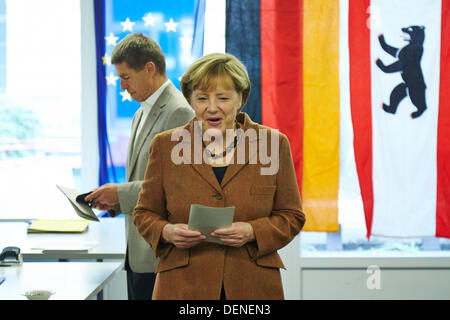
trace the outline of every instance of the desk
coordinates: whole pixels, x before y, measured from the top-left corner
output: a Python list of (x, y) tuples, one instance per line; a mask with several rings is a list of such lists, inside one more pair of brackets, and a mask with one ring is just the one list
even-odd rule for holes
[[(27, 234), (28, 223), (15, 221), (4, 221), (0, 222), (0, 249), (9, 246), (16, 246), (20, 248), (24, 261), (47, 260), (78, 260), (93, 259), (97, 260), (112, 259), (124, 259), (126, 250), (125, 219), (121, 218), (100, 218), (100, 222), (89, 221), (89, 228), (87, 232), (79, 234), (61, 234), (55, 233)], [(87, 242), (91, 243), (94, 242), (98, 244), (86, 253), (47, 253), (43, 254), (41, 250), (33, 250), (30, 248), (39, 248), (45, 246), (45, 243), (56, 243), (62, 246), (66, 243), (70, 246)]]
[(26, 300), (28, 299), (20, 294), (28, 290), (50, 290), (57, 293), (49, 298), (52, 300), (81, 300), (94, 299), (107, 283), (122, 267), (122, 262), (72, 262), (68, 263), (50, 262), (25, 262), (22, 266), (4, 267), (0, 267), (0, 276), (6, 276), (5, 282), (0, 285), (0, 300)]

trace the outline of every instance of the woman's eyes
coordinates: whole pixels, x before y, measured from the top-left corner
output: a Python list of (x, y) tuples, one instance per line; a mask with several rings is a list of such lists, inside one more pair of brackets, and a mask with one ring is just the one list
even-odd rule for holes
[[(198, 97), (197, 100), (200, 101), (205, 101), (209, 99), (206, 97)], [(222, 101), (226, 101), (230, 99), (227, 97), (219, 97), (218, 100)]]

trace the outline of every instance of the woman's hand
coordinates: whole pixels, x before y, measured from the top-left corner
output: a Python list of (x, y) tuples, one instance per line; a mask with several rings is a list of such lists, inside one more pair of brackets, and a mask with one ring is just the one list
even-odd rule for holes
[(241, 247), (246, 243), (255, 240), (254, 232), (252, 227), (250, 223), (244, 222), (234, 222), (230, 227), (217, 229), (210, 235), (220, 240), (226, 245), (236, 247)]
[(199, 231), (189, 230), (187, 224), (168, 224), (163, 227), (162, 233), (162, 237), (164, 241), (174, 244), (178, 248), (183, 249), (190, 248), (200, 243), (206, 239), (206, 236), (201, 234)]

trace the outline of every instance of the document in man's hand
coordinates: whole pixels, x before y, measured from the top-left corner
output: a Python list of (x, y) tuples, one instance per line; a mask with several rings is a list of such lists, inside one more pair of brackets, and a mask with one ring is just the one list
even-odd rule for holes
[(96, 215), (92, 209), (86, 204), (77, 202), (76, 199), (79, 194), (79, 192), (75, 189), (70, 188), (57, 185), (58, 189), (65, 195), (74, 209), (75, 211), (81, 218), (93, 221), (99, 221), (98, 217)]
[(206, 241), (220, 244), (224, 243), (220, 240), (211, 236), (210, 233), (217, 229), (231, 226), (234, 216), (235, 207), (211, 207), (195, 204), (191, 204), (188, 226), (189, 229), (199, 231), (206, 236)]

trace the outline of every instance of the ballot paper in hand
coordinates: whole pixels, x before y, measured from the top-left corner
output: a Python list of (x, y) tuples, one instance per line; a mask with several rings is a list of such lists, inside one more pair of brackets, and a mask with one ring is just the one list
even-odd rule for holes
[(70, 188), (57, 185), (58, 189), (67, 197), (70, 203), (76, 212), (81, 218), (93, 221), (99, 221), (99, 220), (93, 210), (86, 204), (77, 202), (76, 199), (79, 194), (79, 192), (75, 189)]
[(210, 233), (217, 229), (231, 226), (234, 216), (235, 207), (212, 207), (204, 206), (196, 204), (191, 204), (188, 226), (189, 229), (199, 231), (206, 236), (206, 241), (220, 244), (224, 243), (220, 240), (211, 236)]

